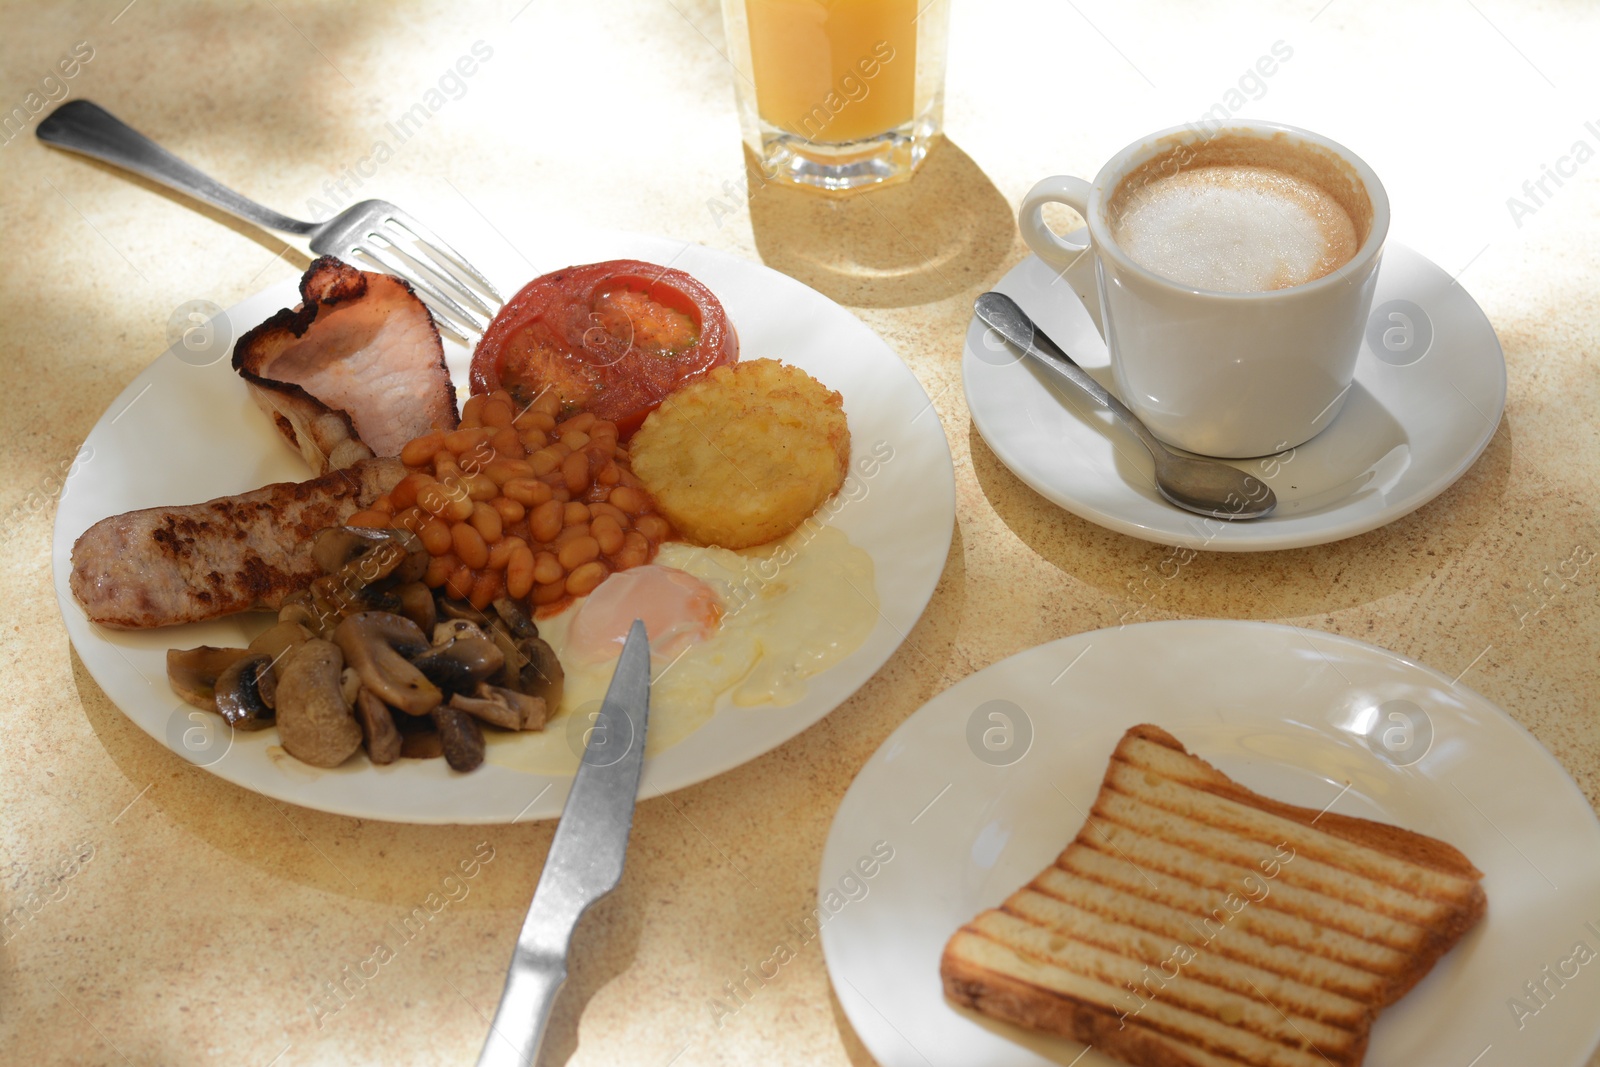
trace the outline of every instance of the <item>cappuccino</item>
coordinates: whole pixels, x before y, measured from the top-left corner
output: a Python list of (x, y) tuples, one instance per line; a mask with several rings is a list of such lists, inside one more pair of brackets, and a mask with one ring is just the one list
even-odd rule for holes
[(1106, 205), (1112, 238), (1140, 267), (1195, 289), (1230, 292), (1260, 292), (1299, 286), (1330, 274), (1352, 260), (1370, 231), (1372, 209), (1363, 187), (1342, 160), (1313, 148), (1277, 140), (1234, 135), (1172, 149), (1127, 174)]

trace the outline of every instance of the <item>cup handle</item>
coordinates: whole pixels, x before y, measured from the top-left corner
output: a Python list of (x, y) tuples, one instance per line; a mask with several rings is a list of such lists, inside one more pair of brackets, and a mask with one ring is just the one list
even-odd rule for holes
[(1092, 186), (1089, 182), (1077, 177), (1059, 175), (1042, 179), (1026, 195), (1018, 212), (1019, 229), (1026, 244), (1044, 263), (1054, 269), (1075, 290), (1098, 329), (1104, 336), (1099, 295), (1090, 240), (1072, 241), (1055, 234), (1043, 221), (1043, 206), (1049, 203), (1061, 203), (1072, 208), (1086, 219)]

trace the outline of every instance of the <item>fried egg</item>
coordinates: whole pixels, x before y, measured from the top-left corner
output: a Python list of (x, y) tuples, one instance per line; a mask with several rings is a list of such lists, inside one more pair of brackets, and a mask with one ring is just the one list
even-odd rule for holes
[(715, 633), (722, 611), (722, 603), (706, 582), (680, 568), (651, 564), (611, 574), (575, 611), (567, 629), (565, 645), (575, 666), (616, 660), (634, 619), (642, 620), (650, 637), (653, 655), (676, 658)]
[(561, 708), (542, 733), (488, 732), (488, 762), (533, 773), (570, 773), (582, 752), (583, 723), (600, 707), (629, 626), (636, 617), (644, 619), (652, 651), (651, 707), (646, 752), (652, 756), (688, 736), (725, 706), (756, 709), (792, 705), (805, 695), (808, 679), (836, 664), (860, 647), (876, 624), (878, 613), (873, 560), (838, 528), (807, 523), (786, 538), (758, 548), (735, 551), (670, 542), (663, 544), (652, 564), (612, 574), (593, 593), (539, 624), (540, 635), (554, 648), (567, 676)]

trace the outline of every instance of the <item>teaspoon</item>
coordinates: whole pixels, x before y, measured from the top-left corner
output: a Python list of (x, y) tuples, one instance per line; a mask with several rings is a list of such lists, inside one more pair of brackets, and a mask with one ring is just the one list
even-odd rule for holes
[(1209, 517), (1230, 521), (1255, 519), (1268, 515), (1277, 505), (1272, 490), (1259, 479), (1222, 462), (1179, 456), (1164, 446), (1125, 405), (1103, 387), (1042, 332), (1015, 301), (999, 292), (987, 292), (974, 301), (977, 316), (1058, 380), (1074, 386), (1110, 412), (1140, 439), (1155, 460), (1155, 483), (1161, 496), (1176, 507)]

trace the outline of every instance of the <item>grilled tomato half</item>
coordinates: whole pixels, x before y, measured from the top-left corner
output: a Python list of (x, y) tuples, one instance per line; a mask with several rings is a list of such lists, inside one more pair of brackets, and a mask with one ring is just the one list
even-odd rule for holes
[(504, 389), (522, 406), (548, 390), (553, 392), (564, 410), (583, 410), (616, 424), (622, 437), (630, 435), (669, 393), (717, 366), (737, 361), (737, 338), (720, 303), (705, 285), (684, 272), (641, 261), (616, 260), (567, 268), (537, 278), (522, 289), (496, 315), (477, 346), (471, 365), (471, 388), (474, 395)]

